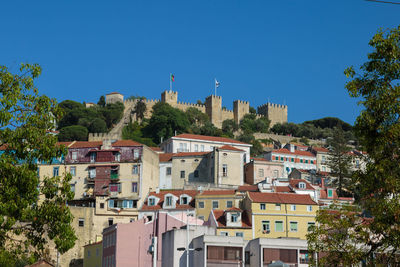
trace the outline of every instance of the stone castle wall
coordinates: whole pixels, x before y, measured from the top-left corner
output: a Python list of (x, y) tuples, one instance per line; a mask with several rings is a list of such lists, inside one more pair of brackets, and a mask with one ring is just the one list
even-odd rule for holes
[(288, 109), (287, 105), (283, 105), (271, 103), (267, 103), (267, 104), (262, 105), (257, 108), (257, 113), (265, 116), (271, 121), (270, 125), (271, 127), (276, 124), (279, 123), (283, 123), (287, 122), (287, 119)]
[[(146, 107), (145, 118), (150, 118), (152, 114), (152, 109), (155, 104), (161, 101), (181, 110), (185, 111), (189, 108), (195, 108), (209, 116), (211, 122), (218, 128), (222, 128), (222, 123), (224, 120), (233, 119), (238, 124), (245, 115), (249, 113), (250, 105), (248, 101), (236, 100), (233, 104), (233, 111), (222, 108), (222, 97), (213, 95), (207, 97), (205, 101), (205, 105), (182, 102), (178, 102), (178, 92), (169, 90), (167, 90), (161, 93), (161, 100), (153, 99), (149, 100), (149, 99), (144, 100)], [(287, 122), (288, 109), (286, 105), (268, 103), (257, 107), (257, 119), (266, 116), (271, 122), (271, 128), (274, 124)], [(134, 110), (138, 100), (127, 100), (123, 101), (123, 95), (117, 93), (113, 93), (106, 96), (106, 102), (115, 101), (119, 101), (123, 102), (125, 106), (124, 115), (124, 121), (119, 123), (120, 124), (126, 125), (130, 120), (135, 121), (136, 117)], [(100, 141), (106, 139), (121, 139), (122, 127), (118, 127), (117, 131), (112, 130), (110, 133), (89, 133), (89, 141)]]

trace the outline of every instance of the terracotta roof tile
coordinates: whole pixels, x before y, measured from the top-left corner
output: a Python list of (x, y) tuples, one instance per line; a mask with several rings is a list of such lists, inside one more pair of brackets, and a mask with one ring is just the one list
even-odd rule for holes
[(76, 142), (72, 144), (69, 148), (92, 148), (96, 147), (100, 148), (101, 144), (102, 146), (102, 141), (76, 141)]
[(243, 192), (248, 191), (252, 191), (256, 192), (259, 191), (258, 186), (256, 185), (241, 185), (243, 186), (239, 186), (237, 190), (238, 191)]
[(116, 92), (112, 92), (108, 94), (105, 95), (107, 95), (119, 94), (121, 93)]
[[(303, 179), (291, 179), (289, 182), (290, 186), (293, 188), (303, 190), (314, 190), (314, 189), (309, 182)], [(304, 188), (299, 188), (298, 184), (300, 184), (298, 183), (302, 182), (306, 184), (306, 188), (302, 189)]]
[(257, 203), (271, 203), (292, 204), (313, 205), (317, 205), (317, 203), (312, 200), (309, 194), (304, 195), (292, 193), (269, 193), (253, 192), (249, 192), (250, 199)]
[(176, 153), (172, 156), (175, 157), (186, 157), (197, 156), (201, 156), (211, 153), (211, 152), (207, 151), (209, 152), (184, 152)]
[(206, 190), (208, 191), (204, 191), (199, 194), (200, 195), (235, 195), (235, 190)]
[(251, 145), (234, 139), (223, 137), (218, 137), (201, 135), (189, 134), (184, 133), (173, 137), (171, 138), (178, 138), (193, 139), (209, 141), (223, 142), (230, 143), (242, 144), (251, 146)]
[(212, 211), (217, 222), (217, 227), (228, 228), (251, 228), (251, 225), (246, 213), (244, 212), (240, 213), (242, 214), (242, 226), (240, 227), (227, 227), (226, 224), (225, 211), (223, 210), (212, 210)]
[(249, 159), (256, 161), (269, 161), (267, 159), (263, 158), (256, 158), (252, 157)]
[(298, 155), (311, 157), (315, 157), (315, 155), (308, 151), (302, 151), (296, 150), (293, 152), (291, 152), (287, 149), (283, 148), (281, 149), (277, 149), (272, 151), (272, 153), (286, 154), (293, 155)]
[(142, 146), (144, 145), (140, 143), (132, 140), (119, 140), (113, 143), (112, 144), (113, 147), (123, 147), (138, 146)]
[(149, 147), (150, 149), (157, 152), (161, 152), (162, 151), (160, 147)]
[(317, 152), (323, 152), (328, 153), (329, 151), (329, 150), (323, 147), (314, 147), (311, 149)]
[(159, 154), (159, 162), (168, 162), (172, 160), (172, 155), (173, 157), (174, 153), (163, 153)]
[(235, 207), (232, 207), (227, 209), (226, 208), (225, 212), (234, 211), (238, 211), (242, 212), (243, 211), (239, 208)]
[(275, 192), (280, 193), (293, 193), (293, 190), (288, 186), (275, 186), (275, 188), (274, 186)]
[(224, 146), (218, 148), (218, 149), (227, 150), (237, 151), (244, 152), (244, 150), (238, 149), (232, 146), (228, 145), (224, 145)]

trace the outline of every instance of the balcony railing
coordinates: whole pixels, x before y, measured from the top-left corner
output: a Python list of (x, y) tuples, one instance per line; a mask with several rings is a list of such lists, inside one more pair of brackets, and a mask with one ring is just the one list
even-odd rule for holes
[(117, 173), (111, 173), (110, 175), (110, 179), (117, 180), (115, 179), (119, 179), (119, 174)]

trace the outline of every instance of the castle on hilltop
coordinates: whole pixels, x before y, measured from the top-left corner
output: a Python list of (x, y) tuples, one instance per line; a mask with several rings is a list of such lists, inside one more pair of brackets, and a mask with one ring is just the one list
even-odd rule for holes
[[(145, 118), (150, 118), (152, 113), (153, 106), (160, 101), (168, 104), (185, 112), (189, 108), (195, 108), (208, 115), (215, 127), (222, 128), (222, 123), (224, 120), (233, 119), (238, 125), (244, 116), (250, 112), (249, 110), (250, 106), (248, 101), (236, 100), (233, 103), (233, 111), (222, 107), (222, 100), (221, 96), (211, 95), (206, 98), (204, 105), (181, 102), (178, 101), (178, 92), (169, 90), (167, 90), (161, 93), (161, 100), (144, 100), (146, 107)], [(106, 95), (106, 103), (113, 103), (120, 102), (124, 103), (125, 108), (123, 117), (119, 123), (108, 134), (99, 133), (89, 134), (89, 140), (94, 141), (94, 140), (111, 139), (118, 139), (121, 135), (122, 129), (131, 119), (136, 121), (136, 115), (131, 113), (135, 108), (136, 104), (139, 100), (124, 100), (124, 95), (114, 92)], [(288, 106), (284, 105), (269, 103), (269, 102), (258, 107), (257, 108), (257, 118), (266, 117), (271, 121), (270, 127), (277, 123), (283, 123), (287, 122)]]

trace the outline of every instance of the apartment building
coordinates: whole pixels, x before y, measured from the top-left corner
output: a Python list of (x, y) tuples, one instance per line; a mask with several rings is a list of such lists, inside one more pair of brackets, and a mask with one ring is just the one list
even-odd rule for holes
[(316, 156), (312, 153), (308, 151), (299, 150), (295, 150), (295, 146), (291, 144), (290, 149), (284, 148), (274, 150), (265, 154), (264, 157), (266, 160), (274, 162), (282, 162), (284, 166), (284, 177), (288, 177), (288, 176), (293, 169), (304, 169), (309, 170), (313, 169), (316, 170)]
[[(158, 212), (162, 211), (172, 216), (179, 217), (179, 216), (188, 215), (196, 217), (195, 204), (195, 197), (199, 192), (196, 190), (158, 190), (150, 192), (139, 211), (139, 218), (147, 218), (149, 221), (153, 220)], [(198, 220), (202, 222), (202, 220)]]
[(245, 182), (248, 184), (257, 184), (265, 180), (270, 181), (271, 183), (272, 179), (283, 177), (284, 173), (284, 166), (283, 162), (269, 161), (264, 158), (251, 158), (250, 162), (245, 164)]
[(257, 238), (261, 237), (266, 238), (279, 238), (284, 237), (306, 239), (306, 235), (310, 226), (315, 224), (316, 211), (318, 210), (318, 204), (308, 195), (303, 195), (291, 193), (273, 193), (251, 192), (247, 192), (247, 196), (243, 201), (242, 209), (246, 211), (252, 227), (252, 238)]
[(161, 144), (162, 150), (166, 153), (194, 152), (211, 152), (216, 148), (228, 145), (245, 152), (242, 162), (246, 163), (250, 161), (250, 149), (252, 145), (229, 138), (209, 136), (190, 134), (183, 134), (177, 135), (170, 138)]
[(196, 195), (195, 199), (196, 203), (195, 208), (196, 206), (196, 214), (198, 218), (203, 220), (208, 221), (209, 215), (210, 215), (210, 211), (214, 209), (219, 210), (224, 210), (235, 207), (239, 207), (240, 202), (243, 198), (243, 194), (240, 193), (235, 190), (206, 190), (208, 191), (203, 191)]
[(241, 237), (247, 240), (252, 239), (252, 227), (248, 214), (241, 209), (236, 207), (232, 207), (225, 210), (217, 210), (215, 209), (211, 210), (207, 224), (212, 227), (216, 228), (217, 235), (235, 237)]
[(316, 158), (316, 170), (319, 172), (327, 172), (329, 173), (331, 171), (328, 165), (329, 159), (329, 151), (327, 148), (321, 147), (312, 147), (311, 150), (312, 153), (315, 154)]

